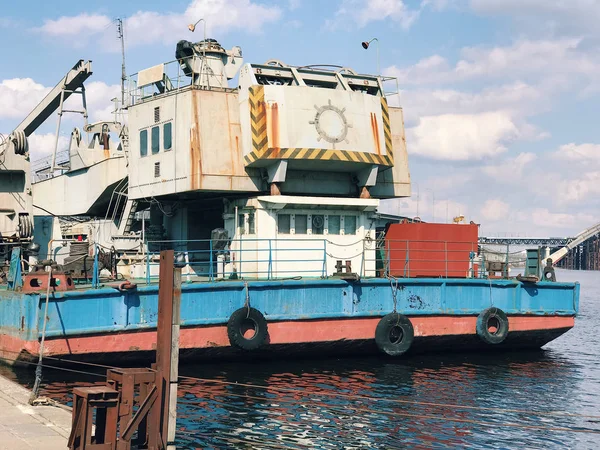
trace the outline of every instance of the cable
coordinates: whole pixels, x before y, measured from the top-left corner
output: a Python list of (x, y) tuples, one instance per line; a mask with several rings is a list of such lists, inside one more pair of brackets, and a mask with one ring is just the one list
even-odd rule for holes
[[(496, 427), (501, 426), (528, 429), (539, 431), (568, 432), (573, 432), (595, 434), (600, 434), (600, 430), (583, 428), (579, 429), (566, 427), (549, 427), (541, 425), (529, 425), (510, 422), (496, 423), (472, 419), (452, 418), (434, 415), (416, 414), (413, 412), (400, 413), (402, 412), (378, 411), (369, 408), (357, 407), (355, 406), (346, 408), (334, 405), (331, 405), (311, 399), (311, 404), (315, 405), (319, 404), (332, 410), (349, 409), (358, 412), (399, 417), (405, 417), (432, 420), (437, 420), (460, 423), (466, 423), (491, 427)], [(268, 401), (269, 399), (238, 394), (229, 394), (228, 392), (227, 396), (233, 396), (264, 401)], [(187, 405), (201, 409), (202, 407), (192, 404)], [(287, 400), (277, 399), (278, 403)], [(296, 403), (293, 400), (286, 401)]]
[[(415, 400), (387, 399), (357, 395), (352, 395), (336, 392), (319, 391), (318, 393), (313, 393), (313, 395), (320, 395), (351, 399), (357, 399), (383, 403), (389, 402), (394, 403), (453, 408), (515, 413), (544, 416), (545, 415), (551, 416), (553, 415), (569, 417), (576, 417), (596, 419), (600, 419), (600, 416), (594, 415), (583, 415), (571, 413), (557, 412), (536, 412), (528, 410), (510, 409), (503, 408), (483, 407), (464, 405), (417, 401)], [(179, 378), (217, 384), (230, 385), (270, 390), (278, 392), (303, 394), (302, 390), (291, 388), (277, 387), (251, 384), (245, 383), (237, 383), (211, 379), (204, 379), (180, 375)]]
[[(43, 364), (42, 367), (52, 369), (59, 370), (87, 375), (91, 375), (106, 378), (106, 375), (103, 375), (95, 373), (66, 368), (62, 367), (54, 366)], [(37, 363), (22, 360), (5, 358), (6, 357), (0, 357), (0, 360), (7, 361), (5, 362), (20, 363), (30, 365), (37, 365)], [(13, 353), (15, 352), (10, 352)]]

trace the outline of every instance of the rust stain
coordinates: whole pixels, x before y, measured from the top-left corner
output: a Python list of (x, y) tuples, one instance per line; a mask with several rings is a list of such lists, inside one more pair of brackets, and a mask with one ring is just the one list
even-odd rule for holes
[(21, 331), (24, 331), (25, 325), (25, 318), (23, 315), (21, 318)]
[(128, 350), (131, 351), (139, 351), (140, 349), (140, 347), (136, 346), (130, 346)]
[(103, 152), (104, 156), (105, 160), (106, 159), (110, 158), (110, 150), (107, 148), (105, 148)]
[(191, 188), (192, 190), (201, 188), (202, 169), (201, 146), (201, 134), (199, 118), (198, 97), (197, 92), (193, 92), (192, 98), (193, 106), (193, 120), (190, 130), (191, 177)]
[(371, 119), (371, 126), (373, 134), (374, 142), (376, 151), (379, 156), (381, 156), (381, 150), (379, 134), (378, 127), (377, 119), (375, 113), (370, 113)]
[(273, 149), (272, 157), (276, 158), (279, 157), (280, 151), (280, 140), (279, 133), (280, 135), (279, 124), (279, 112), (277, 103), (273, 103), (271, 104), (267, 104), (267, 124), (268, 140), (270, 145), (268, 147)]

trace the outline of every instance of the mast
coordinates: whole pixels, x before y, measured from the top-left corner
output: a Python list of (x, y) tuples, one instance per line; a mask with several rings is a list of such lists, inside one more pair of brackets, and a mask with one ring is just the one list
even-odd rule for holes
[(125, 105), (125, 91), (126, 71), (125, 56), (124, 35), (124, 31), (123, 22), (121, 18), (117, 18), (117, 28), (118, 38), (121, 42), (122, 63), (121, 86), (121, 107), (123, 108)]

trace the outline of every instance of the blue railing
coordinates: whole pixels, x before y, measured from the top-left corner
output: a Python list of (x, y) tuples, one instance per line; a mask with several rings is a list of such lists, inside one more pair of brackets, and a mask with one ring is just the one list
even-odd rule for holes
[(161, 250), (172, 249), (176, 254), (176, 262), (185, 269), (182, 276), (189, 281), (193, 277), (212, 281), (216, 279), (234, 279), (248, 277), (271, 280), (289, 277), (303, 276), (327, 278), (327, 239), (259, 239), (247, 238), (245, 239), (229, 240), (225, 250), (224, 241), (214, 240), (174, 240), (152, 241), (147, 242), (148, 251), (145, 256), (146, 266), (146, 283), (149, 284), (159, 276), (155, 268), (159, 266), (159, 255)]

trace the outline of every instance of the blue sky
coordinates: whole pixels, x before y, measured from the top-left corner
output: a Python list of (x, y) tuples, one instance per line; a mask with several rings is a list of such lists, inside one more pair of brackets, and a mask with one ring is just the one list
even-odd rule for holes
[[(274, 57), (292, 65), (337, 64), (351, 67), (360, 72), (376, 73), (376, 49), (363, 50), (359, 42), (374, 37), (379, 38), (381, 71), (399, 78), (401, 94), (395, 102), (404, 108), (414, 197), (386, 203), (384, 209), (414, 216), (417, 212), (424, 220), (444, 220), (460, 213), (481, 224), (485, 235), (499, 232), (534, 235), (573, 234), (599, 220), (600, 142), (597, 129), (600, 57), (600, 0), (271, 0), (236, 0), (110, 1), (5, 2), (0, 13), (0, 39), (4, 42), (0, 70), (0, 132), (8, 133), (79, 58), (93, 60), (94, 74), (87, 84), (92, 119), (107, 118), (111, 110), (110, 99), (118, 94), (121, 63), (114, 19), (121, 16), (125, 21), (128, 74), (174, 58), (175, 43), (181, 39), (201, 39), (201, 26), (194, 35), (187, 30), (187, 24), (202, 17), (207, 19), (209, 36), (217, 38), (226, 48), (241, 45), (246, 62), (263, 62)], [(30, 141), (34, 158), (51, 150), (55, 123), (52, 117)], [(63, 128), (63, 142), (77, 122), (70, 117)]]

